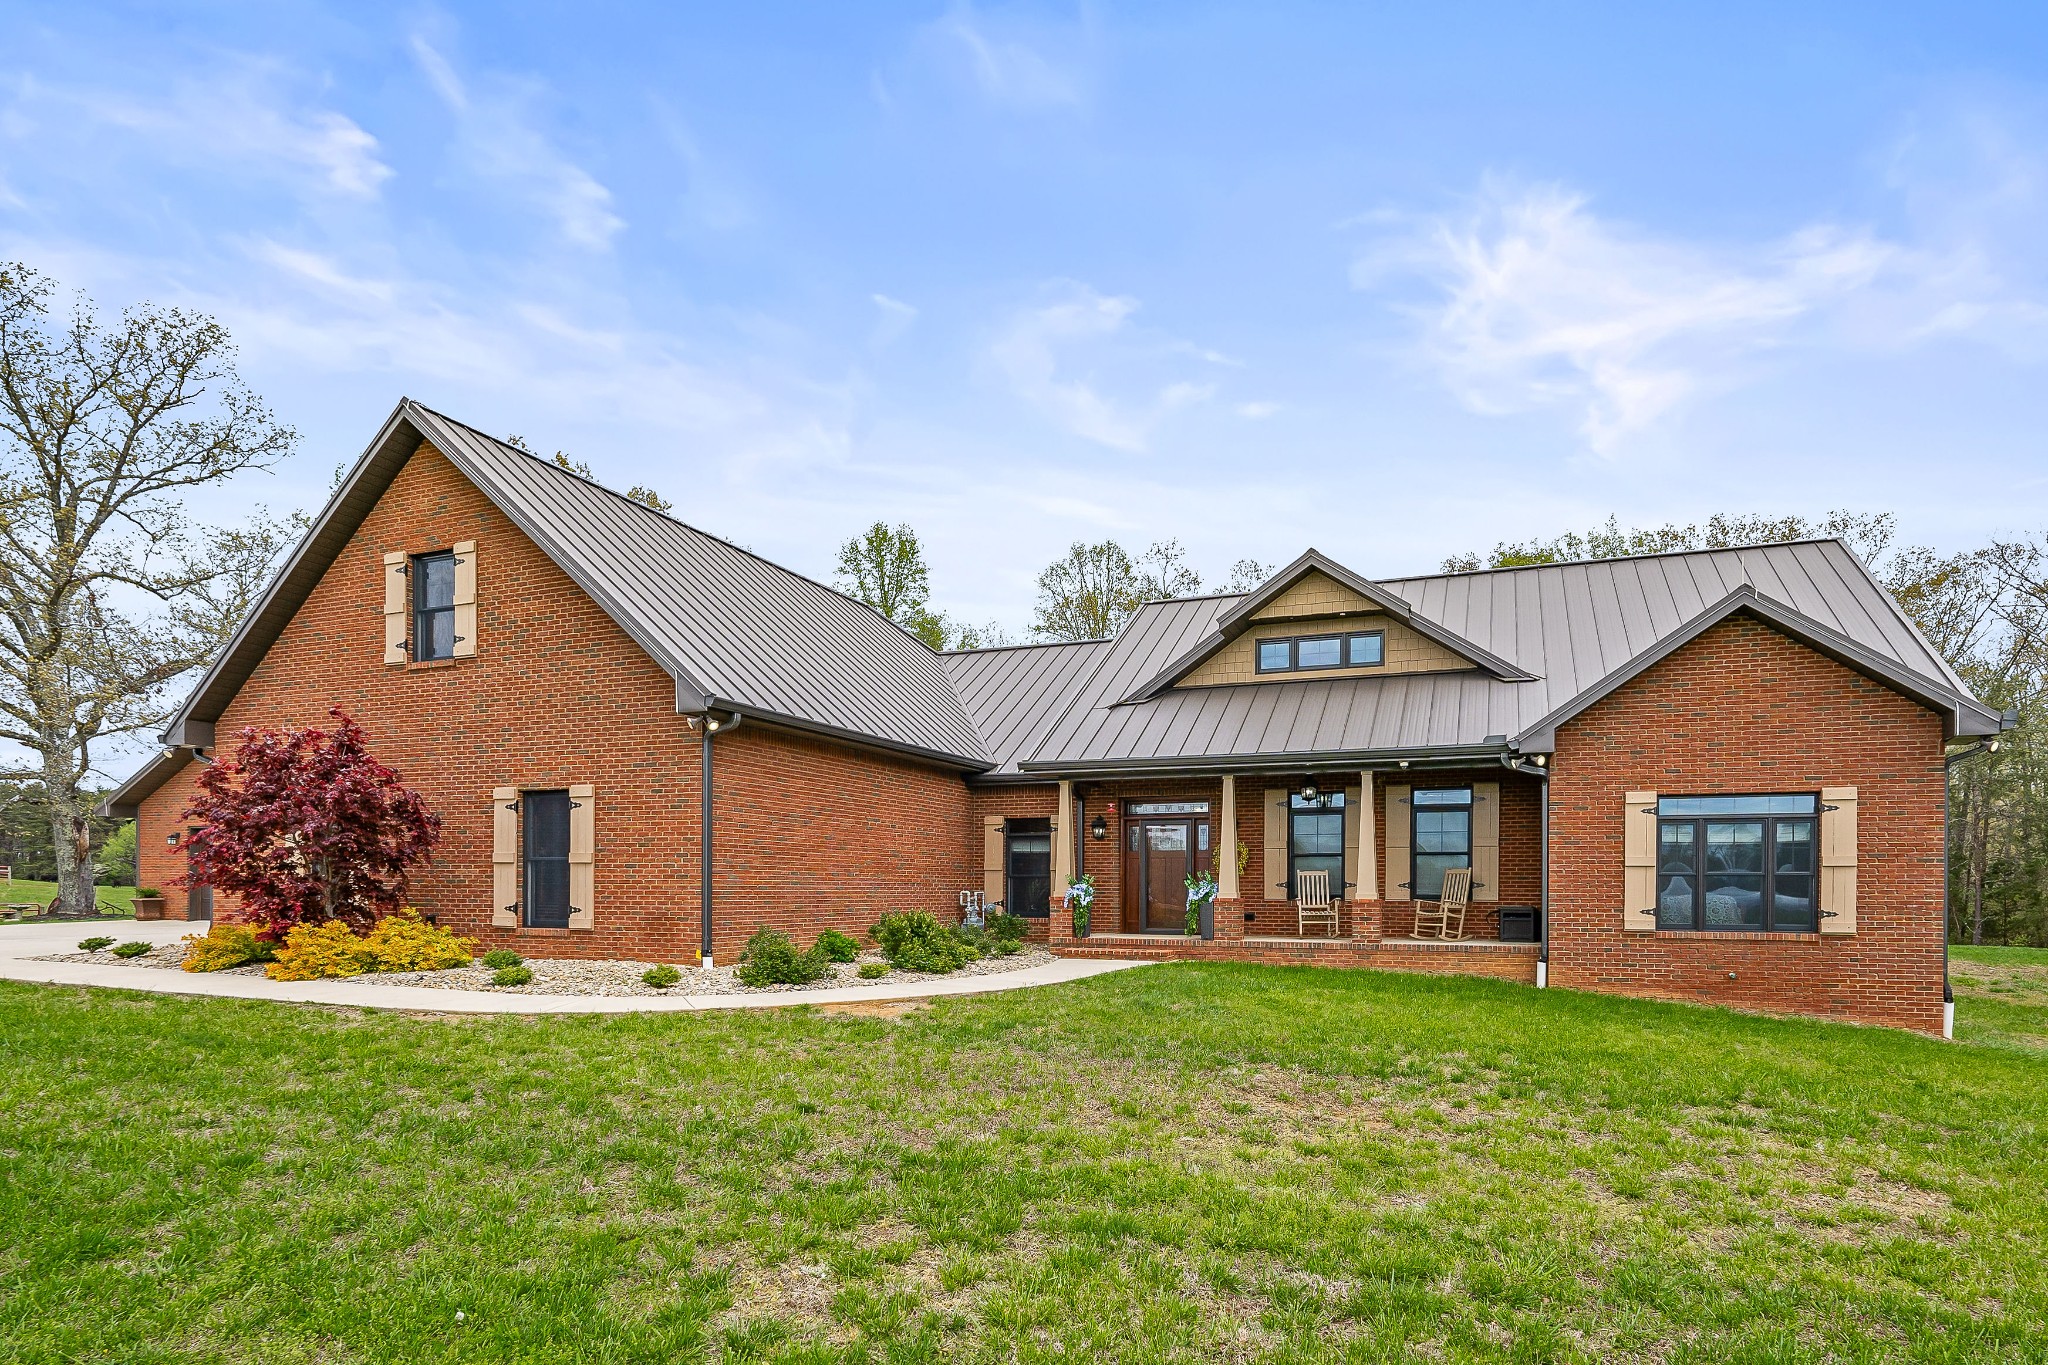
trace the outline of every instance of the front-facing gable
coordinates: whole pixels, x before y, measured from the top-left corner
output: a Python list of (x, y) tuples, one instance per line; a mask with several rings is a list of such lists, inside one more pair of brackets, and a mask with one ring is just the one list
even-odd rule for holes
[(215, 721), (407, 461), (424, 446), (441, 454), (674, 679), (676, 710), (729, 709), (817, 733), (920, 755), (969, 770), (988, 766), (980, 737), (934, 652), (868, 606), (408, 400), (403, 399), (235, 637), (200, 682), (165, 734), (170, 745), (211, 745)]
[(1127, 703), (1147, 700), (1167, 689), (1252, 684), (1276, 684), (1309, 680), (1307, 672), (1259, 670), (1258, 653), (1260, 642), (1318, 636), (1380, 635), (1379, 659), (1369, 664), (1316, 669), (1313, 678), (1382, 677), (1390, 674), (1479, 670), (1504, 681), (1526, 681), (1533, 675), (1432, 620), (1417, 617), (1405, 599), (1310, 549), (1255, 590), (1224, 610), (1207, 636), (1123, 698)]

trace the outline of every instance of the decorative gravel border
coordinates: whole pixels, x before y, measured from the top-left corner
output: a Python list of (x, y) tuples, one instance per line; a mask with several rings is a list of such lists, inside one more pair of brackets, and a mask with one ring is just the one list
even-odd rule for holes
[[(879, 978), (859, 978), (858, 966), (884, 959), (869, 953), (853, 964), (833, 964), (828, 975), (809, 985), (777, 985), (754, 989), (739, 982), (731, 966), (720, 966), (709, 972), (678, 964), (682, 978), (675, 986), (657, 990), (640, 979), (656, 962), (527, 958), (535, 978), (524, 986), (500, 987), (492, 984), (493, 970), (479, 965), (435, 971), (376, 973), (332, 980), (512, 995), (608, 997), (644, 997), (787, 994), (852, 986), (896, 986), (1005, 974), (1062, 960), (1042, 946), (1028, 943), (1015, 955), (976, 960), (947, 975), (891, 970)], [(29, 960), (180, 969), (185, 950), (182, 942), (155, 946), (150, 953), (122, 960), (109, 950), (55, 954)], [(263, 966), (254, 964), (209, 975), (263, 976)]]

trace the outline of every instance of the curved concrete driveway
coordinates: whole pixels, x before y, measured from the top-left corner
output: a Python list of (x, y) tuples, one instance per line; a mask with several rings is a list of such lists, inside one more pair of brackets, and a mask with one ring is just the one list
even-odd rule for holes
[(879, 984), (757, 995), (614, 997), (520, 995), (379, 984), (371, 977), (311, 982), (276, 982), (254, 976), (202, 974), (121, 964), (41, 962), (28, 959), (75, 950), (79, 939), (97, 934), (161, 944), (174, 942), (197, 927), (183, 922), (117, 922), (0, 925), (0, 979), (209, 996), (444, 1013), (460, 1012), (506, 1014), (669, 1012), (898, 1001), (986, 993), (1071, 981), (1147, 963), (1069, 959), (1007, 973), (899, 985)]

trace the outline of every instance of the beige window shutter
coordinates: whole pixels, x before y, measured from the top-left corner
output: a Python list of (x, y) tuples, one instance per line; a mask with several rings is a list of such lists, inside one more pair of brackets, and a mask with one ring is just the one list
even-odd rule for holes
[(1388, 784), (1385, 798), (1386, 862), (1383, 898), (1389, 901), (1406, 901), (1411, 899), (1412, 859), (1411, 786)]
[(404, 665), (407, 661), (407, 613), (408, 591), (407, 556), (402, 552), (388, 552), (383, 556), (384, 616), (385, 633), (383, 662), (388, 665)]
[(1473, 786), (1472, 840), (1471, 855), (1473, 873), (1471, 899), (1476, 902), (1497, 902), (1499, 898), (1500, 862), (1500, 782), (1475, 782)]
[(1355, 898), (1369, 900), (1378, 898), (1379, 892), (1376, 840), (1376, 813), (1372, 772), (1361, 772), (1362, 785), (1356, 798), (1347, 794), (1347, 804), (1355, 809), (1358, 830), (1356, 886), (1352, 893)]
[(453, 595), (453, 641), (452, 653), (453, 657), (473, 657), (477, 651), (477, 556), (476, 541), (455, 542), (452, 548), (455, 557)]
[(569, 825), (569, 929), (593, 929), (595, 904), (594, 847), (595, 807), (594, 785), (573, 783), (568, 789), (570, 802)]
[(1657, 830), (1656, 812), (1658, 797), (1655, 791), (1629, 791), (1624, 794), (1624, 929), (1633, 932), (1650, 932), (1656, 930), (1657, 884), (1656, 870)]
[(1854, 787), (1822, 788), (1820, 821), (1819, 930), (1822, 934), (1852, 934), (1856, 933), (1858, 836), (1858, 789)]
[[(985, 816), (984, 821), (983, 877), (983, 893), (985, 904), (992, 905), (1004, 901), (1006, 897), (1005, 839), (1005, 819), (999, 816)], [(1064, 887), (1055, 889), (1055, 895), (1064, 895)]]
[(1361, 826), (1365, 824), (1367, 813), (1361, 804), (1363, 793), (1359, 785), (1345, 788), (1344, 830), (1344, 886), (1335, 893), (1348, 900), (1365, 898), (1365, 894), (1360, 888), (1366, 879), (1361, 863)]
[(1288, 877), (1289, 793), (1285, 788), (1269, 788), (1265, 790), (1264, 811), (1264, 884), (1260, 889), (1260, 898), (1268, 900), (1292, 900), (1292, 889)]
[(517, 928), (519, 920), (518, 835), (519, 830), (517, 804), (519, 796), (517, 788), (507, 786), (494, 788), (491, 801), (493, 878), (490, 923), (497, 928)]

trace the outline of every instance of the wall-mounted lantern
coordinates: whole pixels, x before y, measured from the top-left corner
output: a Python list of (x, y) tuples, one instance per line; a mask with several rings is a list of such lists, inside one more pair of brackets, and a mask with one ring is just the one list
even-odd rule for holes
[(1099, 813), (1091, 823), (1089, 829), (1090, 837), (1095, 840), (1100, 841), (1107, 839), (1108, 825), (1106, 819)]

